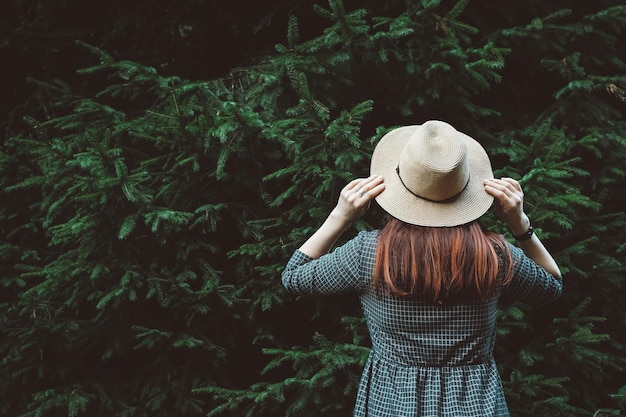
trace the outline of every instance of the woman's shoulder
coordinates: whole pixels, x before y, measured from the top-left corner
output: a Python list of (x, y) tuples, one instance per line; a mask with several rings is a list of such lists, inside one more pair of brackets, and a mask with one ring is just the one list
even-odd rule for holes
[(376, 229), (372, 230), (365, 230), (359, 231), (353, 239), (355, 243), (362, 246), (371, 247), (376, 247), (378, 243), (378, 239), (380, 231)]
[(373, 230), (362, 230), (358, 232), (357, 237), (359, 237), (366, 240), (372, 240), (376, 242), (380, 233), (380, 230), (376, 229), (371, 229)]
[(340, 247), (341, 251), (342, 252), (352, 257), (358, 257), (363, 261), (368, 262), (370, 258), (374, 258), (377, 248), (379, 232), (378, 230), (361, 230), (354, 237)]

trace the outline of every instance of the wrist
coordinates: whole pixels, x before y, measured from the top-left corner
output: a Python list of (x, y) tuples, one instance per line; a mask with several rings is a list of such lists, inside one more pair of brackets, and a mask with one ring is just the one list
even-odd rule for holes
[(530, 224), (527, 230), (527, 231), (522, 234), (518, 234), (513, 236), (516, 241), (519, 242), (526, 241), (532, 238), (534, 231), (532, 224)]
[(342, 212), (336, 209), (333, 209), (326, 220), (339, 228), (344, 229), (350, 226), (352, 222), (352, 220)]
[(511, 224), (507, 224), (509, 230), (513, 236), (521, 236), (525, 234), (532, 228), (530, 219), (525, 214), (519, 221)]
[(518, 225), (514, 227), (509, 226), (509, 229), (514, 238), (518, 242), (525, 241), (531, 239), (534, 233), (533, 227), (529, 218), (525, 214)]

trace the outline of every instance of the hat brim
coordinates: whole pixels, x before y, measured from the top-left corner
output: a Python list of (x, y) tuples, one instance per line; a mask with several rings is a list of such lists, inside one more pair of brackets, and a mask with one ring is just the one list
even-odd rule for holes
[(474, 139), (460, 132), (460, 136), (467, 146), (467, 152), (470, 174), (469, 182), (463, 191), (453, 200), (444, 202), (434, 202), (420, 198), (406, 189), (396, 171), (402, 151), (414, 133), (422, 125), (412, 125), (394, 129), (383, 136), (374, 150), (371, 161), (371, 174), (383, 176), (385, 184), (385, 190), (376, 197), (377, 203), (390, 215), (404, 222), (416, 225), (434, 227), (450, 227), (465, 224), (477, 219), (487, 212), (493, 203), (493, 197), (484, 190), (484, 180), (494, 178), (489, 157), (483, 147)]

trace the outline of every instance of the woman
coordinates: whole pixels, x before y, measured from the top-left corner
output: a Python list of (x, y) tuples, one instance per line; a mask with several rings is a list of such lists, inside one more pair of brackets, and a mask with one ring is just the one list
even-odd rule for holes
[[(494, 179), (488, 155), (478, 142), (444, 122), (429, 121), (421, 125), (397, 128), (386, 134), (377, 145), (372, 156), (370, 177), (353, 180), (342, 191), (337, 205), (323, 224), (291, 257), (281, 278), (288, 291), (298, 294), (333, 294), (351, 291), (359, 294), (372, 342), (371, 352), (362, 374), (354, 416), (509, 416), (493, 354), (498, 299), (506, 297), (538, 305), (557, 299), (562, 290), (562, 281), (557, 264), (535, 234), (523, 209), (523, 192), (518, 182), (510, 178)], [(365, 212), (373, 198), (391, 216), (383, 230), (364, 231), (331, 253), (331, 249), (344, 230)], [(481, 226), (478, 219), (492, 206), (518, 242), (517, 247)]]

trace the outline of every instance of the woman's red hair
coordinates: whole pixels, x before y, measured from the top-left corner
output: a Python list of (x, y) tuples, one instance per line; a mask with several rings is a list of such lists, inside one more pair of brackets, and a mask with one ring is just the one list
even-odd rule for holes
[[(460, 226), (439, 228), (416, 226), (391, 218), (380, 233), (377, 249), (373, 282), (378, 293), (387, 292), (392, 296), (438, 302), (442, 302), (448, 299), (474, 299), (487, 300), (496, 294), (499, 286), (511, 279), (512, 256), (503, 237), (487, 230), (477, 221)], [(503, 271), (502, 282), (498, 283), (498, 276)]]

